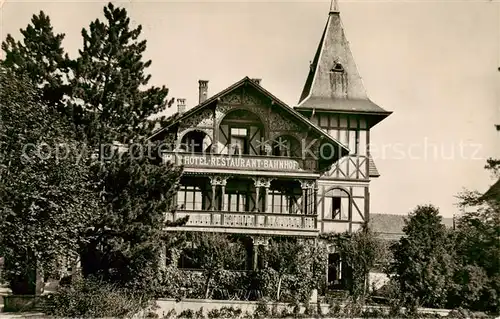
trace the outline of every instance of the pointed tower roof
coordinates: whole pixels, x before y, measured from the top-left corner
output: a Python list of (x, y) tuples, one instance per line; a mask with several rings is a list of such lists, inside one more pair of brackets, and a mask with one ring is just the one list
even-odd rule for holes
[(345, 34), (338, 9), (336, 5), (330, 11), (326, 25), (313, 61), (297, 107), (297, 111), (305, 111), (313, 109), (317, 111), (332, 111), (346, 113), (368, 113), (374, 115), (378, 115), (379, 119), (374, 124), (391, 114), (374, 103), (369, 99), (357, 68)]

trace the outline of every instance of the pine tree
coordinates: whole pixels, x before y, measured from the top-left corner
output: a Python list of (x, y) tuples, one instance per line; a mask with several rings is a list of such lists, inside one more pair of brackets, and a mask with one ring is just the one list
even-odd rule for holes
[[(97, 276), (106, 281), (114, 283), (122, 287), (144, 292), (153, 292), (160, 268), (160, 257), (164, 239), (165, 215), (173, 206), (172, 200), (178, 189), (179, 180), (182, 171), (180, 167), (158, 165), (155, 159), (144, 155), (145, 150), (138, 149), (128, 150), (118, 156), (113, 156), (105, 163), (96, 163), (93, 167), (93, 175), (98, 184), (101, 196), (100, 207), (97, 212), (97, 220), (87, 234), (87, 240), (82, 252), (82, 268), (85, 276)], [(169, 226), (174, 226), (184, 223), (188, 219), (184, 219)]]
[(1, 64), (18, 75), (26, 75), (29, 80), (31, 80), (35, 87), (41, 90), (41, 99), (48, 105), (63, 111), (64, 107), (63, 98), (65, 94), (69, 94), (68, 77), (68, 69), (69, 59), (62, 46), (62, 42), (65, 36), (64, 34), (55, 34), (49, 18), (42, 10), (38, 15), (33, 15), (30, 24), (24, 29), (19, 30), (23, 37), (23, 41), (16, 41), (9, 33), (2, 44), (2, 48), (5, 53), (5, 57)]
[[(89, 244), (82, 248), (82, 262), (84, 274), (97, 276), (125, 287), (150, 292), (158, 276), (160, 251), (164, 235), (165, 213), (173, 206), (172, 199), (177, 190), (181, 173), (181, 168), (160, 165), (158, 154), (158, 144), (144, 144), (157, 122), (149, 118), (170, 106), (173, 100), (167, 101), (168, 89), (155, 87), (145, 89), (151, 77), (146, 74), (146, 69), (151, 65), (151, 61), (143, 62), (143, 54), (146, 49), (146, 41), (140, 41), (141, 26), (132, 29), (126, 9), (115, 8), (111, 3), (104, 7), (105, 23), (98, 19), (92, 22), (87, 30), (82, 30), (83, 48), (72, 66), (74, 77), (72, 82), (73, 92), (73, 105), (80, 105), (84, 115), (84, 130), (88, 144), (99, 148), (99, 159), (93, 167), (93, 182), (101, 198), (99, 209), (96, 213), (98, 220), (87, 235)], [(114, 142), (126, 144), (131, 141), (135, 143), (121, 153), (108, 145)]]
[(121, 8), (115, 8), (110, 2), (104, 9), (105, 23), (97, 19), (90, 24), (89, 29), (82, 29), (83, 47), (72, 67), (74, 78), (72, 82), (74, 104), (85, 111), (85, 132), (89, 142), (93, 145), (115, 142), (127, 143), (131, 140), (137, 141), (149, 137), (156, 124), (165, 118), (159, 118), (154, 122), (150, 117), (161, 112), (171, 105), (174, 99), (167, 101), (168, 90), (165, 86), (142, 89), (147, 86), (151, 76), (146, 74), (146, 70), (151, 64), (151, 60), (143, 61), (143, 54), (146, 49), (146, 40), (139, 40), (142, 28), (139, 24), (135, 29), (130, 24), (130, 20), (125, 9)]

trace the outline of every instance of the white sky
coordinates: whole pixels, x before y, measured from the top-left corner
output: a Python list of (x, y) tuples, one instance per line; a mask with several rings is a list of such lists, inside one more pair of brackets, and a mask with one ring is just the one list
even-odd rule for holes
[[(405, 214), (419, 204), (432, 203), (438, 206), (444, 216), (450, 217), (456, 212), (454, 196), (464, 187), (485, 190), (492, 182), (483, 168), (485, 159), (500, 153), (500, 137), (496, 136), (493, 124), (498, 121), (500, 73), (496, 71), (500, 63), (500, 3), (493, 1), (379, 1), (375, 0), (355, 1), (340, 0), (341, 16), (358, 68), (371, 99), (384, 108), (395, 113), (372, 129), (372, 148), (381, 177), (373, 181), (371, 187), (371, 213)], [(152, 84), (170, 87), (171, 96), (187, 98), (188, 107), (196, 105), (198, 79), (209, 80), (209, 96), (214, 94), (246, 76), (261, 78), (264, 87), (293, 107), (297, 102), (327, 18), (330, 1), (217, 2), (213, 1), (128, 1), (116, 3), (127, 8), (133, 23), (143, 25), (143, 37), (148, 40), (147, 58), (154, 60), (150, 69)], [(73, 56), (81, 46), (80, 30), (96, 17), (102, 18), (103, 1), (7, 1), (1, 7), (0, 34), (3, 40), (8, 32), (19, 38), (19, 29), (25, 27), (34, 13), (42, 10), (49, 15), (56, 31), (66, 33), (65, 48)]]

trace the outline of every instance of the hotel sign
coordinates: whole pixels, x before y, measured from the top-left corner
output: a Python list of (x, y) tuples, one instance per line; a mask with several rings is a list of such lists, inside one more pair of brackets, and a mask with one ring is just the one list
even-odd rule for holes
[(164, 155), (164, 162), (173, 162), (179, 165), (183, 165), (186, 167), (196, 167), (226, 169), (264, 170), (283, 171), (300, 171), (302, 170), (298, 161), (292, 159), (282, 158), (270, 158), (230, 156), (216, 155), (176, 154), (171, 153)]

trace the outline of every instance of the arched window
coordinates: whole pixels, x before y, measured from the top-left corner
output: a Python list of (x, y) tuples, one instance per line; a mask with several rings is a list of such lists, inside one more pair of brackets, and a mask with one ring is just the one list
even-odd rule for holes
[(294, 157), (301, 157), (301, 145), (299, 141), (295, 138), (291, 136), (280, 136), (273, 140), (273, 156)]
[(335, 188), (328, 191), (324, 198), (323, 218), (333, 220), (349, 220), (349, 195), (346, 191), (341, 189)]
[(211, 147), (211, 139), (209, 135), (202, 131), (195, 130), (187, 133), (183, 136), (180, 147), (184, 152), (200, 153), (209, 152)]

